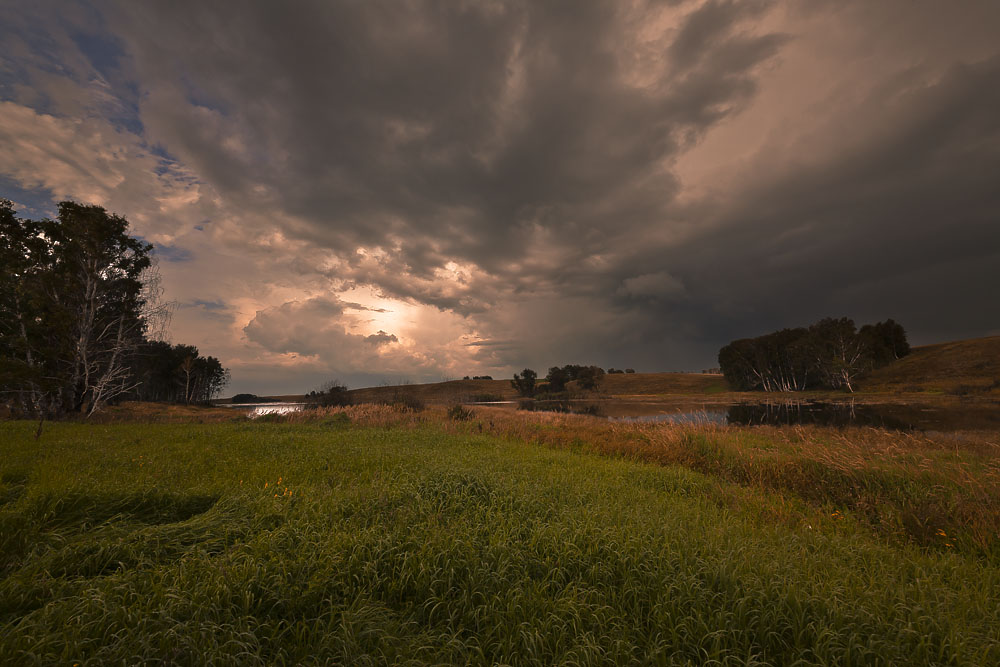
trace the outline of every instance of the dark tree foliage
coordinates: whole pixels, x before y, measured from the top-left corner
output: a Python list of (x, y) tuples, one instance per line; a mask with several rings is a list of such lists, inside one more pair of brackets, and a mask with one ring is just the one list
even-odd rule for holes
[(546, 378), (548, 385), (548, 391), (553, 392), (561, 392), (565, 390), (566, 384), (571, 379), (567, 370), (559, 367), (551, 367), (548, 371)]
[(580, 369), (577, 373), (576, 379), (581, 389), (588, 390), (596, 390), (605, 374), (604, 370), (596, 366), (587, 366)]
[(904, 356), (909, 350), (904, 328), (892, 320), (862, 327), (860, 331), (856, 330), (854, 322), (848, 318), (826, 318), (806, 328), (786, 329), (754, 338), (737, 340), (722, 348), (718, 357), (722, 372), (733, 389), (744, 391), (801, 391), (814, 388), (846, 389), (853, 392), (857, 376)]
[(0, 387), (5, 399), (23, 412), (46, 414), (56, 407), (53, 403), (58, 399), (58, 384), (55, 378), (55, 367), (58, 361), (57, 351), (43, 342), (51, 336), (41, 316), (45, 303), (42, 275), (50, 261), (47, 244), (42, 236), (41, 223), (17, 218), (10, 201), (0, 199)]
[(596, 366), (586, 366), (569, 364), (562, 367), (551, 367), (546, 377), (548, 384), (548, 391), (555, 393), (565, 391), (568, 383), (576, 381), (580, 388), (588, 390), (596, 389), (601, 379), (605, 374), (604, 370)]
[(321, 386), (318, 390), (310, 391), (305, 397), (305, 401), (308, 406), (314, 408), (342, 406), (349, 405), (350, 399), (347, 386), (342, 383), (338, 380), (333, 380)]
[[(151, 266), (151, 246), (129, 235), (128, 221), (99, 207), (62, 201), (56, 220), (33, 221), (16, 217), (11, 202), (0, 199), (0, 397), (15, 412), (44, 418), (71, 412), (90, 414), (107, 403), (134, 395), (144, 381), (134, 373), (136, 352), (143, 346), (153, 308), (143, 282)], [(196, 353), (187, 370), (187, 398), (217, 391), (222, 366), (211, 357), (200, 361)], [(197, 377), (217, 377), (198, 385)]]
[(182, 344), (174, 345), (161, 341), (146, 341), (138, 346), (131, 358), (131, 373), (138, 386), (127, 396), (135, 400), (186, 403), (204, 403), (217, 396), (229, 381), (229, 373), (216, 358), (200, 356), (197, 347)]
[(906, 356), (910, 351), (910, 346), (907, 340), (905, 331), (902, 326), (891, 319), (872, 325), (865, 325), (860, 329), (859, 334), (866, 339), (867, 343), (871, 348), (874, 366), (881, 366)]
[(534, 395), (536, 386), (537, 373), (533, 369), (526, 368), (519, 374), (515, 373), (511, 383), (512, 387), (517, 390), (520, 395), (529, 397)]

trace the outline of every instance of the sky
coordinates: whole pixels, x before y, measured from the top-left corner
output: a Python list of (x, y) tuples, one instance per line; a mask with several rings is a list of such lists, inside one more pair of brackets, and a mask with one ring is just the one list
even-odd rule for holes
[(233, 375), (228, 392), (301, 393), (336, 378), (352, 387), (492, 375), (573, 363), (651, 371), (710, 369), (722, 344), (835, 315), (867, 324), (893, 317), (916, 344), (1000, 334), (1000, 12), (996, 1), (853, 0), (781, 2), (661, 1), (311, 1), (0, 2), (0, 192), (25, 217), (49, 217), (64, 198), (102, 206), (130, 220), (132, 233), (154, 244), (165, 298), (174, 305), (168, 338), (219, 358)]

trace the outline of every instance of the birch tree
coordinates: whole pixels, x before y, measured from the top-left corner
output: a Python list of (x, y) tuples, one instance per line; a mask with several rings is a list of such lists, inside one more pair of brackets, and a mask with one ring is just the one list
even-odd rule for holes
[(21, 411), (43, 417), (69, 411), (89, 415), (113, 398), (129, 390), (128, 353), (143, 340), (145, 329), (142, 275), (150, 266), (150, 245), (128, 235), (128, 221), (99, 207), (67, 202), (60, 203), (56, 220), (33, 221), (16, 218), (8, 201), (0, 205), (0, 251), (4, 263), (0, 273), (0, 321), (0, 364), (4, 394), (14, 398)]

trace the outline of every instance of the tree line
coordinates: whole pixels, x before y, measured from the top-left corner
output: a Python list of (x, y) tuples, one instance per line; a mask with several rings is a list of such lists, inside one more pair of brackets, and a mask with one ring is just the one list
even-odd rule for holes
[(908, 354), (910, 349), (904, 328), (891, 319), (857, 329), (853, 320), (846, 318), (826, 318), (808, 327), (785, 329), (754, 338), (736, 340), (721, 349), (718, 356), (721, 371), (732, 388), (739, 391), (801, 391), (809, 389), (844, 389), (853, 392), (857, 378), (870, 370), (887, 364)]
[(566, 392), (569, 382), (576, 382), (579, 388), (585, 390), (596, 390), (605, 374), (614, 374), (635, 373), (634, 369), (629, 368), (624, 370), (609, 368), (606, 373), (600, 366), (568, 364), (561, 367), (557, 366), (550, 367), (544, 379), (544, 384), (539, 382), (537, 372), (529, 368), (525, 368), (521, 373), (515, 373), (511, 382), (512, 387), (521, 395), (527, 397), (533, 396), (540, 391), (547, 393), (557, 393)]
[(195, 402), (210, 399), (228, 383), (229, 373), (215, 357), (202, 357), (194, 346), (174, 345), (154, 339), (158, 323), (165, 325), (170, 310), (159, 301), (160, 289), (150, 244), (129, 235), (128, 221), (101, 208), (66, 201), (59, 204), (57, 219), (32, 220), (18, 217), (10, 200), (0, 200), (0, 399), (13, 413), (48, 418), (74, 412), (89, 416), (106, 404), (125, 399)]

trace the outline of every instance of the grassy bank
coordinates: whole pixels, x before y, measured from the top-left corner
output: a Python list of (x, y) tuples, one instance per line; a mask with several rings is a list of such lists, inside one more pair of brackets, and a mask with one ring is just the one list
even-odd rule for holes
[[(592, 419), (483, 412), (462, 423), (378, 408), (353, 408), (316, 419), (204, 424), (53, 424), (36, 444), (32, 423), (0, 423), (0, 663), (109, 664), (156, 660), (228, 664), (441, 662), (463, 664), (639, 663), (806, 664), (995, 664), (1000, 662), (1000, 568), (988, 548), (922, 544), (876, 532), (863, 511), (811, 498), (801, 489), (765, 483), (665, 452), (704, 448), (706, 460), (801, 461), (803, 471), (842, 450), (829, 468), (886, 468), (922, 487), (920, 458), (935, 447), (887, 443), (877, 452), (831, 440), (824, 453), (808, 454), (820, 435), (746, 429), (718, 432), (664, 429), (660, 436), (641, 430), (600, 431)], [(996, 470), (988, 439), (971, 439), (933, 456), (963, 461), (971, 478), (987, 486)], [(892, 510), (885, 495), (871, 500)]]
[(887, 366), (877, 369), (862, 381), (861, 385), (864, 392), (877, 394), (894, 393), (920, 393), (940, 394), (973, 398), (1000, 398), (1000, 335), (982, 338), (955, 341), (914, 348), (911, 354)]

